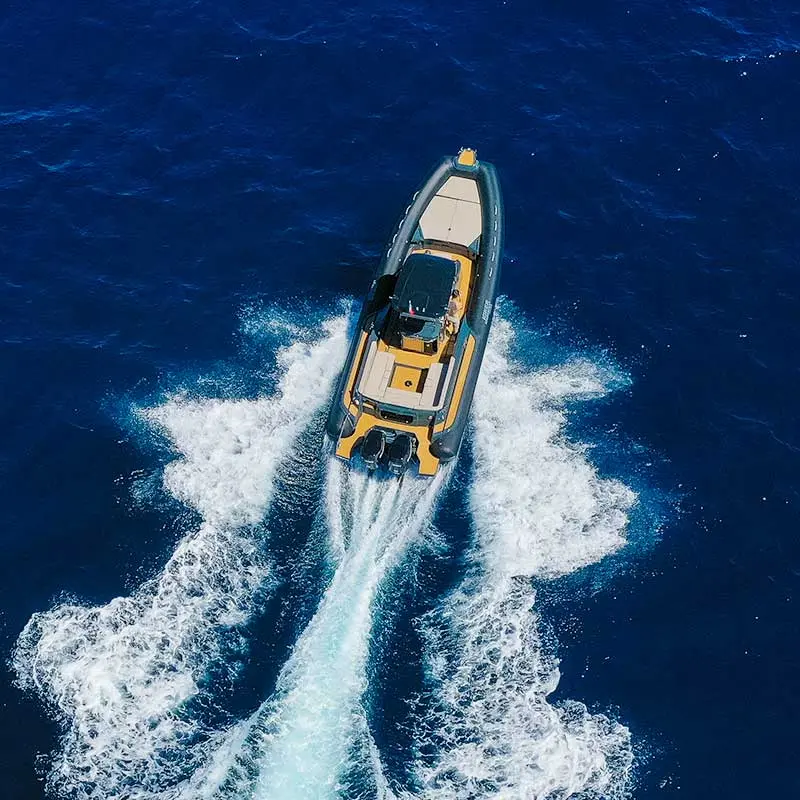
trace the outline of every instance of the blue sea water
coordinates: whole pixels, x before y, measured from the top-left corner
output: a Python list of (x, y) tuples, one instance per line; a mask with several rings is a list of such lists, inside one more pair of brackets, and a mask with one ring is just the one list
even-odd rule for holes
[[(210, 797), (210, 763), (226, 778), (216, 797), (741, 797), (800, 793), (795, 763), (798, 631), (798, 296), (800, 13), (790, 2), (533, 4), (520, 2), (263, 4), (131, 0), (128, 4), (12, 2), (0, 13), (0, 369), (2, 373), (0, 632), (7, 667), (0, 691), (2, 797)], [(411, 192), (438, 158), (463, 144), (497, 166), (506, 203), (507, 245), (496, 333), (465, 451), (440, 486), (393, 491), (335, 470), (319, 445), (322, 413), (352, 311)]]

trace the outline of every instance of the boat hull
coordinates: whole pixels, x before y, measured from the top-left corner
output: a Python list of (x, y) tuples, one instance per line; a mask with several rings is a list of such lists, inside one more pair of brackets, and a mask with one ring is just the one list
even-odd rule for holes
[[(413, 434), (418, 441), (417, 456), (421, 474), (435, 474), (439, 464), (457, 456), (464, 434), (493, 316), (500, 275), (504, 232), (502, 199), (495, 168), (487, 163), (461, 164), (460, 157), (443, 159), (415, 194), (382, 258), (360, 313), (355, 333), (333, 398), (326, 425), (326, 432), (337, 444), (337, 455), (350, 459), (370, 427), (379, 426), (391, 432)], [(382, 404), (370, 413), (371, 419), (364, 420), (364, 400), (356, 388), (380, 317), (390, 303), (397, 276), (409, 255), (427, 247), (426, 253), (445, 253), (470, 265), (469, 291), (457, 336), (453, 336), (450, 380), (435, 414), (424, 412), (420, 414), (402, 404)], [(467, 178), (474, 182), (480, 206), (480, 236), (469, 245), (444, 238), (426, 239), (425, 230), (440, 233), (426, 222), (441, 200), (440, 191), (451, 178)]]

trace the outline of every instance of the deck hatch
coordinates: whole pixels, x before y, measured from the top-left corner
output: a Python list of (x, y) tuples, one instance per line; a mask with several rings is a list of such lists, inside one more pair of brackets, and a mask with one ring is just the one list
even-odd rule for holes
[(396, 363), (389, 384), (391, 388), (403, 390), (417, 393), (421, 393), (424, 385), (428, 370), (413, 366), (400, 364)]

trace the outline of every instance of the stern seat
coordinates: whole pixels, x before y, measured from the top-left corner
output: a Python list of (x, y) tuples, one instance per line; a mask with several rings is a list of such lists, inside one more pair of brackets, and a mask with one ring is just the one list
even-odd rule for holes
[(358, 385), (358, 392), (365, 397), (374, 401), (412, 409), (436, 411), (442, 407), (445, 387), (450, 376), (452, 358), (446, 365), (438, 361), (432, 363), (428, 369), (421, 392), (391, 387), (391, 383), (395, 368), (402, 365), (398, 363), (394, 353), (377, 349), (377, 341), (371, 341), (363, 372)]

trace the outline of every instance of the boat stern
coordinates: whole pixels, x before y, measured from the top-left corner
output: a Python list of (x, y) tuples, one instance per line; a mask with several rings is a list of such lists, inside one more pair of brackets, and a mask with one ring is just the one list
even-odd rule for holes
[(335, 455), (343, 460), (350, 461), (358, 455), (369, 469), (385, 467), (395, 475), (400, 475), (416, 460), (420, 476), (428, 477), (436, 475), (441, 460), (431, 453), (428, 428), (397, 424), (378, 419), (368, 414), (362, 414), (358, 419), (352, 434), (348, 436), (340, 436), (336, 443)]

